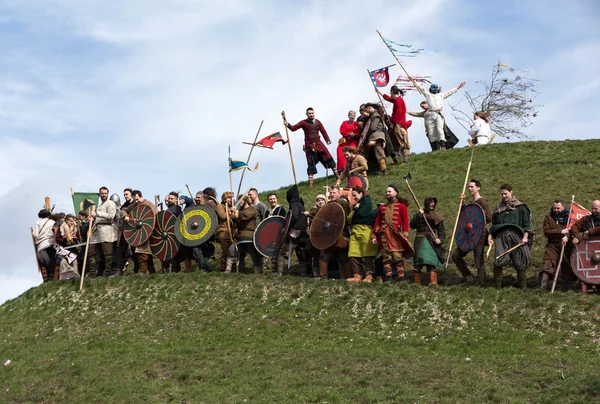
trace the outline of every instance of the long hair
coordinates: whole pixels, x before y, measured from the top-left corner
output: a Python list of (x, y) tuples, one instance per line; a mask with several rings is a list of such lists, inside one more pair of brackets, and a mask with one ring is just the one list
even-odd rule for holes
[(487, 112), (481, 111), (479, 111), (475, 113), (475, 117), (476, 116), (483, 120), (487, 123), (489, 123), (489, 115)]

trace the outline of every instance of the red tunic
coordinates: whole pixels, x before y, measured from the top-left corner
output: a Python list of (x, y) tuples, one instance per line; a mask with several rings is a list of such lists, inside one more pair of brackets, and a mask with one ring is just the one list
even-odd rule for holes
[(383, 94), (383, 98), (387, 101), (393, 103), (393, 109), (391, 119), (390, 117), (392, 123), (401, 125), (404, 129), (408, 129), (412, 124), (411, 120), (406, 121), (406, 106), (403, 98), (399, 96), (394, 99), (390, 96), (386, 94)]
[(333, 159), (325, 145), (320, 138), (319, 133), (321, 133), (326, 141), (330, 143), (330, 139), (326, 131), (320, 121), (317, 119), (311, 122), (307, 119), (299, 122), (295, 125), (290, 125), (288, 122), (288, 128), (293, 132), (301, 128), (304, 132), (305, 140), (305, 152), (311, 150), (314, 152), (320, 153), (325, 161)]
[(342, 122), (340, 128), (340, 132), (345, 142), (340, 143), (337, 148), (337, 168), (339, 172), (343, 171), (347, 163), (345, 158), (343, 154), (343, 148), (347, 146), (357, 147), (360, 136), (360, 127), (357, 121), (351, 123), (346, 120)]
[[(408, 233), (409, 229), (408, 212), (406, 205), (400, 202), (395, 202), (393, 205), (393, 211), (392, 215), (391, 226), (385, 221), (385, 218), (388, 205), (383, 205), (379, 207), (372, 233), (378, 237), (381, 249), (387, 249), (390, 251), (403, 251), (402, 245), (395, 234), (400, 233)], [(382, 234), (384, 232), (387, 245), (382, 245)]]

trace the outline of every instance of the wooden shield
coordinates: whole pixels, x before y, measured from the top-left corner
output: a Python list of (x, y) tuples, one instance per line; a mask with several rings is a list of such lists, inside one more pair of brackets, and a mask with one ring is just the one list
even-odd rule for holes
[(350, 176), (347, 181), (347, 187), (351, 189), (355, 186), (360, 186), (364, 189), (367, 190), (368, 188), (368, 184), (367, 180), (364, 176), (360, 174), (355, 173), (351, 175)]
[(124, 222), (124, 227), (123, 234), (127, 243), (133, 247), (137, 247), (145, 243), (149, 238), (155, 226), (155, 211), (151, 206), (144, 204), (140, 204), (135, 206), (128, 215), (131, 220)]
[(598, 262), (598, 254), (600, 254), (600, 236), (597, 236), (581, 240), (573, 249), (571, 256), (571, 265), (576, 276), (585, 283), (600, 285), (600, 262)]
[(157, 212), (155, 227), (149, 239), (152, 252), (155, 257), (162, 261), (168, 261), (174, 258), (179, 249), (180, 243), (175, 236), (175, 227), (177, 220), (176, 215), (168, 210)]
[(344, 228), (346, 219), (343, 208), (337, 203), (328, 203), (319, 210), (313, 219), (310, 230), (310, 237), (312, 245), (319, 250), (324, 250), (334, 245), (338, 240)]
[(175, 226), (175, 234), (177, 239), (183, 246), (194, 247), (204, 243), (214, 234), (218, 223), (216, 213), (210, 207), (202, 205), (196, 205), (186, 208), (183, 212), (177, 219)]
[(485, 234), (485, 215), (483, 210), (479, 204), (471, 203), (464, 206), (461, 211), (457, 225), (455, 237), (456, 242), (459, 249), (464, 252), (471, 252), (480, 243)]
[(277, 255), (280, 247), (286, 234), (285, 230), (286, 228), (286, 217), (274, 215), (276, 216), (271, 216), (263, 220), (257, 227), (254, 233), (253, 239), (254, 245), (258, 252), (265, 257), (270, 258), (275, 258)]

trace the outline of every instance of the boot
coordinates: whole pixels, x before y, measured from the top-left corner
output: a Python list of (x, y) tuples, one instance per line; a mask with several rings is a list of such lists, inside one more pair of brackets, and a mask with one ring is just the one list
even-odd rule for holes
[(581, 292), (584, 294), (588, 294), (588, 284), (582, 281), (580, 281), (581, 285)]
[(387, 176), (389, 173), (387, 169), (386, 161), (385, 159), (381, 159), (379, 162), (380, 169), (383, 176)]
[(373, 282), (373, 276), (370, 274), (368, 274), (362, 282), (371, 283)]
[(376, 282), (379, 283), (383, 283), (383, 277), (381, 276), (376, 276)]
[(392, 283), (393, 279), (392, 275), (391, 274), (387, 275), (387, 273), (383, 280), (383, 283)]
[(429, 276), (430, 274), (430, 282), (429, 286), (437, 286), (438, 284), (438, 279), (437, 272), (435, 271), (430, 271)]
[(318, 267), (313, 267), (312, 270), (312, 277), (315, 279), (321, 279), (320, 270), (320, 268)]
[(346, 278), (347, 282), (361, 282), (363, 278), (362, 279), (362, 275), (358, 274), (354, 274), (352, 278)]
[[(404, 266), (396, 266), (396, 278), (399, 282), (400, 281), (404, 280), (405, 276), (405, 271)], [(391, 277), (391, 272), (390, 275)]]
[(185, 259), (184, 262), (185, 269), (185, 273), (191, 273), (192, 271), (192, 266), (191, 259)]
[(314, 183), (314, 179), (312, 174), (309, 174), (308, 177), (309, 183), (309, 187), (313, 187)]
[(518, 285), (519, 288), (524, 289), (527, 287), (527, 274), (525, 270), (519, 270), (521, 271), (517, 271), (517, 275)]
[(328, 263), (324, 261), (319, 261), (319, 274), (321, 279), (328, 279)]
[(233, 259), (229, 258), (227, 258), (225, 271), (224, 272), (229, 274), (232, 273), (233, 261)]
[(502, 273), (502, 268), (494, 268), (494, 279), (495, 287), (499, 289), (502, 287), (503, 276)]
[(43, 280), (44, 283), (48, 282), (48, 275), (47, 270), (46, 268), (42, 266), (40, 270), (41, 270), (41, 273)]
[(116, 269), (114, 273), (110, 275), (111, 278), (119, 276), (123, 276), (124, 271), (121, 269)]
[(255, 275), (260, 275), (262, 272), (262, 267), (260, 266), (254, 266), (253, 269)]
[(346, 279), (351, 277), (352, 276), (352, 272), (351, 263), (349, 262), (345, 264), (344, 263), (340, 272), (340, 274), (342, 279)]
[(422, 276), (421, 272), (415, 272), (414, 275), (414, 283), (418, 285), (422, 285)]
[(284, 268), (285, 263), (283, 259), (279, 259), (277, 260), (276, 269), (277, 267), (276, 272), (273, 272), (273, 275), (276, 276), (282, 276)]
[(466, 276), (464, 277), (463, 277), (460, 283), (463, 284), (467, 284), (473, 281), (473, 276)]
[(545, 272), (544, 271), (541, 275), (540, 288), (544, 290), (548, 290), (549, 283), (550, 277), (549, 279), (549, 274)]
[(402, 150), (403, 160), (402, 165), (406, 165), (407, 164), (409, 160), (410, 150), (408, 149), (404, 149)]
[(395, 151), (394, 153), (392, 153), (391, 157), (394, 164), (397, 164), (399, 160), (398, 159), (398, 155)]
[(55, 281), (60, 280), (60, 266), (56, 265), (54, 271), (54, 279)]

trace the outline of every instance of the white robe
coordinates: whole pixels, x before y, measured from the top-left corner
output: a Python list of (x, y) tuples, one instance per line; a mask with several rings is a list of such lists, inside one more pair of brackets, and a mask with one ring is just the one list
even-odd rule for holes
[(425, 98), (428, 104), (428, 112), (424, 118), (430, 142), (445, 141), (444, 126), (443, 107), (444, 103), (443, 100), (457, 92), (459, 88), (458, 86), (450, 90), (441, 93), (433, 94), (426, 90), (421, 86), (417, 84), (417, 89)]
[(468, 134), (472, 137), (476, 136), (477, 140), (477, 145), (489, 144), (491, 136), (491, 131), (489, 123), (485, 122), (482, 118), (476, 118)]
[(111, 243), (116, 240), (114, 228), (113, 224), (115, 221), (117, 211), (115, 203), (111, 200), (107, 200), (98, 207), (96, 213), (97, 215), (93, 225), (96, 229), (90, 239), (90, 244)]

